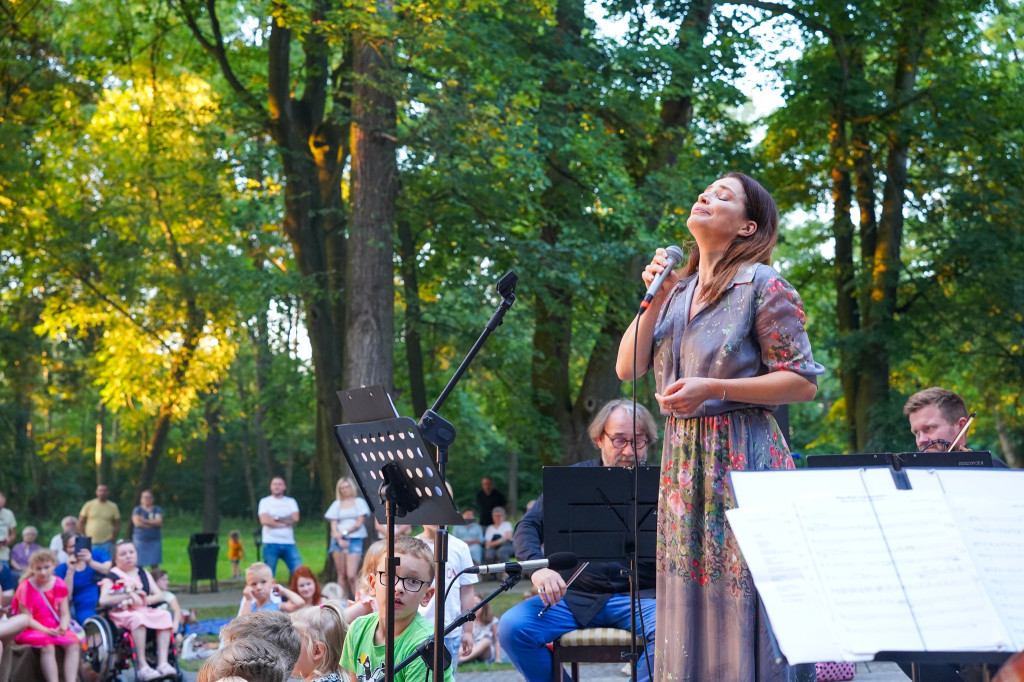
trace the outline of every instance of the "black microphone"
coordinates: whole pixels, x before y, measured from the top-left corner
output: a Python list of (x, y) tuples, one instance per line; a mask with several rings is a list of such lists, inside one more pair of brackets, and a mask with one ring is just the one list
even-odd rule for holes
[(682, 260), (684, 255), (680, 247), (672, 245), (665, 249), (666, 253), (667, 262), (663, 271), (657, 275), (648, 288), (639, 309), (638, 315), (642, 315), (649, 307), (653, 299), (670, 273), (675, 269)]
[(512, 562), (475, 566), (465, 570), (466, 574), (515, 573), (520, 573), (525, 570), (531, 570), (543, 568), (550, 568), (557, 571), (570, 569), (578, 565), (579, 561), (577, 554), (569, 552), (557, 552), (546, 558), (521, 562)]

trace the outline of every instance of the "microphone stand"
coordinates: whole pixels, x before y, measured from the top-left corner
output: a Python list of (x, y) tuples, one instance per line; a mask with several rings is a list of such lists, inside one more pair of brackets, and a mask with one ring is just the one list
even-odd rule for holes
[[(446, 469), (449, 447), (456, 438), (455, 427), (437, 413), (467, 369), (470, 363), (491, 333), (501, 325), (505, 314), (515, 302), (515, 293), (518, 277), (514, 271), (509, 271), (499, 279), (496, 288), (502, 300), (477, 340), (431, 408), (425, 411), (418, 425), (422, 438), (436, 447), (436, 464), (441, 483), (446, 483)], [(435, 578), (435, 640), (444, 629), (445, 597), (445, 581), (444, 568), (447, 561), (447, 531), (442, 525), (435, 534), (435, 560), (437, 567)], [(443, 657), (441, 647), (435, 647), (433, 659), (434, 681), (443, 679)]]

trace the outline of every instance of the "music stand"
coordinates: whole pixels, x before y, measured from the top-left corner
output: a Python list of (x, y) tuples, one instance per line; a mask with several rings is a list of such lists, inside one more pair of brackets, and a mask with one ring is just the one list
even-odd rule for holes
[[(408, 418), (395, 417), (383, 420), (335, 426), (335, 435), (364, 497), (373, 509), (375, 518), (387, 526), (387, 617), (390, 628), (394, 621), (394, 594), (396, 570), (399, 562), (394, 553), (394, 527), (397, 516), (412, 524), (445, 526), (463, 521), (420, 436), (415, 422)], [(394, 637), (389, 637), (386, 642), (385, 661), (385, 680), (392, 681), (394, 673)], [(444, 575), (438, 575), (440, 595), (444, 594)], [(351, 394), (375, 389), (354, 389)], [(444, 605), (435, 603), (435, 607), (443, 611)], [(364, 398), (368, 401), (374, 398), (368, 394)], [(435, 640), (434, 646), (443, 645)]]
[[(654, 559), (656, 555), (657, 525), (656, 520), (659, 467), (642, 466), (636, 469), (640, 492), (634, 512), (633, 468), (619, 467), (550, 467), (543, 467), (544, 513), (544, 537), (545, 553), (572, 552), (583, 561), (604, 561), (630, 558), (635, 548), (637, 559)], [(634, 513), (638, 519), (639, 542), (633, 542)]]
[(869, 453), (810, 455), (806, 458), (808, 468), (827, 468), (870, 467), (885, 466), (890, 467), (895, 471), (912, 467), (935, 468), (992, 468), (993, 464), (991, 452), (987, 451), (969, 451), (937, 452)]
[(547, 554), (567, 551), (576, 554), (581, 561), (629, 561), (631, 646), (629, 657), (632, 679), (636, 681), (636, 667), (638, 660), (636, 615), (639, 610), (639, 592), (637, 564), (641, 559), (652, 560), (656, 557), (657, 513), (660, 468), (647, 466), (633, 467), (550, 467), (543, 468), (544, 512), (544, 547)]

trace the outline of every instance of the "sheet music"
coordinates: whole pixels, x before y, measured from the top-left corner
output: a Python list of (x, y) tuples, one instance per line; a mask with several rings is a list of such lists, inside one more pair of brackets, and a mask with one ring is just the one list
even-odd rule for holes
[(989, 599), (971, 552), (961, 534), (946, 499), (940, 493), (912, 490), (876, 498), (874, 504), (890, 553), (914, 614), (926, 650), (941, 651), (1004, 650), (1010, 645), (1010, 639)]
[[(807, 472), (732, 472), (732, 486), (741, 508), (726, 512), (766, 606), (781, 649), (792, 664), (828, 660), (866, 660), (879, 651), (1003, 651), (1024, 649), (1024, 498), (1024, 478), (989, 470), (907, 470), (914, 490), (896, 491), (889, 469), (819, 470), (828, 476), (806, 476)], [(751, 499), (771, 503), (764, 507), (748, 506)]]
[[(772, 486), (760, 485), (758, 475), (766, 472), (748, 471), (735, 471), (730, 474), (732, 490), (738, 506), (777, 506), (780, 500), (789, 500), (810, 495), (834, 496), (855, 493), (878, 494), (897, 490), (889, 467), (873, 467), (860, 469), (803, 469), (772, 472)], [(851, 474), (858, 474), (861, 485), (851, 490)]]
[(1024, 501), (1004, 499), (996, 503), (988, 498), (953, 497), (951, 501), (955, 516), (967, 539), (967, 546), (978, 568), (993, 604), (1007, 630), (1011, 643), (1010, 650), (1024, 650)]
[(846, 654), (839, 644), (831, 611), (823, 607), (825, 599), (798, 521), (785, 507), (750, 507), (728, 510), (726, 514), (731, 528), (742, 543), (744, 559), (757, 579), (757, 590), (771, 618), (771, 625), (782, 652), (790, 663), (810, 663), (822, 660), (841, 660)]
[(808, 497), (796, 500), (794, 504), (831, 609), (837, 621), (839, 635), (845, 649), (854, 656), (872, 655), (879, 650), (922, 650), (924, 646), (913, 615), (868, 496), (852, 496), (830, 498)]

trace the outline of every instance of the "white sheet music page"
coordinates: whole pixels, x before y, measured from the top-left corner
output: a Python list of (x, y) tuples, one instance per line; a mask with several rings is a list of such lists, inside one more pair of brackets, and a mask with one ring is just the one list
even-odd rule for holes
[(794, 504), (831, 609), (837, 618), (840, 641), (852, 657), (862, 657), (883, 650), (921, 651), (924, 647), (915, 622), (869, 498), (865, 494), (828, 498), (810, 497), (796, 500)]
[(729, 523), (741, 546), (744, 558), (755, 577), (756, 587), (768, 614), (781, 651), (790, 664), (811, 663), (823, 660), (841, 660), (846, 654), (837, 641), (835, 624), (827, 605), (800, 527), (790, 506), (786, 504), (773, 507), (745, 507), (726, 511)]
[[(757, 506), (774, 507), (785, 501), (812, 495), (830, 496), (867, 493), (876, 494), (896, 490), (891, 470), (888, 466), (856, 469), (805, 469), (767, 472), (751, 471), (735, 471), (730, 473), (730, 484), (738, 506)], [(770, 484), (761, 476), (770, 472)]]
[(1006, 650), (1011, 641), (986, 591), (970, 550), (962, 536), (946, 499), (939, 491), (910, 490), (875, 498), (874, 505), (900, 580), (907, 596), (926, 650), (935, 651), (979, 651)]
[(1009, 650), (1019, 651), (1024, 649), (1024, 498), (1024, 472), (993, 469), (981, 471), (966, 471), (934, 470), (918, 474), (916, 478), (938, 479), (940, 488), (944, 489), (954, 517), (995, 608), (1012, 642)]

